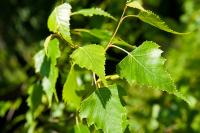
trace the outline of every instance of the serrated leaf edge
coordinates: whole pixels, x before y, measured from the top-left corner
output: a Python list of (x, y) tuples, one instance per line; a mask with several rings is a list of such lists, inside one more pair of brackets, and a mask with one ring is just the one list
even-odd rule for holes
[[(164, 71), (168, 76), (173, 85), (173, 89), (175, 89), (175, 91), (174, 92), (170, 92), (166, 90), (165, 90), (162, 88), (157, 87), (153, 87), (153, 86), (142, 83), (139, 83), (135, 80), (133, 80), (133, 82), (131, 84), (135, 83), (141, 86), (141, 87), (145, 87), (152, 88), (167, 92), (170, 94), (176, 94), (174, 93), (178, 92), (176, 87), (174, 81), (171, 76), (164, 67), (164, 66), (162, 66), (164, 70)], [(155, 45), (157, 48), (157, 49), (161, 50), (159, 48), (160, 46), (154, 42), (152, 41), (146, 41), (141, 44), (146, 43), (147, 43), (147, 42), (155, 44)], [(165, 64), (166, 59), (164, 58), (160, 55), (161, 58), (165, 60), (163, 60), (163, 65)], [(131, 54), (129, 51), (130, 54), (126, 55), (128, 56), (135, 57), (132, 55)], [(124, 79), (128, 82), (125, 78), (120, 76), (120, 79)], [(137, 59), (134, 58), (134, 60), (138, 63)], [(123, 59), (122, 60), (123, 62)]]
[[(71, 16), (76, 15), (82, 15), (87, 17), (91, 17), (95, 15), (107, 17), (112, 19), (116, 21), (116, 18), (114, 17), (109, 13), (105, 11), (100, 8), (96, 7), (97, 8), (92, 7), (92, 8), (81, 9), (81, 10), (73, 12), (72, 14), (71, 12)], [(94, 10), (102, 12), (106, 13), (105, 14), (91, 13), (91, 15), (87, 15), (83, 13), (80, 12), (86, 10)]]

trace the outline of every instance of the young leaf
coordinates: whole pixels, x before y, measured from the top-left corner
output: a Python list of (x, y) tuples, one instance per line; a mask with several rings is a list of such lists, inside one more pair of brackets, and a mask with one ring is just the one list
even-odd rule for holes
[(49, 30), (55, 33), (61, 34), (61, 35), (66, 41), (72, 45), (73, 45), (70, 35), (70, 24), (69, 20), (70, 22), (71, 6), (69, 4), (65, 3), (55, 8), (51, 14), (48, 19), (48, 26)]
[(118, 89), (116, 85), (112, 85), (107, 88), (100, 88), (97, 90), (91, 95), (81, 103), (80, 112), (80, 116), (83, 120), (83, 118), (87, 118), (87, 122), (89, 126), (93, 124), (95, 125), (97, 129), (103, 129), (104, 132), (109, 133), (123, 133), (127, 125), (127, 115), (125, 107), (123, 107), (120, 101), (119, 95), (118, 93)]
[(107, 85), (105, 77), (105, 66), (104, 68), (106, 58), (105, 57), (105, 51), (103, 47), (98, 45), (85, 45), (87, 46), (80, 47), (72, 53), (71, 58), (72, 58), (74, 63), (79, 65), (80, 67), (85, 68), (92, 71), (96, 73), (103, 82), (106, 86)]
[(64, 102), (68, 103), (77, 108), (79, 108), (81, 100), (81, 99), (76, 93), (77, 88), (78, 90), (78, 85), (77, 81), (76, 72), (74, 70), (74, 64), (71, 68), (71, 69), (69, 73), (66, 81), (64, 85), (63, 92), (63, 94), (62, 92)]
[(71, 15), (81, 15), (91, 17), (95, 15), (103, 16), (106, 17), (110, 18), (114, 20), (116, 20), (113, 16), (99, 8), (90, 8), (88, 9), (82, 9), (78, 11), (72, 13)]
[(144, 85), (159, 89), (171, 93), (175, 94), (177, 91), (173, 82), (170, 76), (165, 70), (163, 64), (164, 66), (165, 59), (161, 57), (162, 50), (158, 49), (159, 47), (156, 43), (148, 41), (144, 42), (144, 43), (134, 50), (123, 59), (118, 65), (118, 73), (119, 73), (121, 77), (125, 78), (128, 82), (129, 84), (133, 84), (135, 82), (141, 85)]

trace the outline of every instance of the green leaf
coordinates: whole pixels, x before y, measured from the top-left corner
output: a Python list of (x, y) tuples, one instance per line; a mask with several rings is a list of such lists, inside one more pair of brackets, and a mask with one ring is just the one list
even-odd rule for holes
[(78, 123), (80, 124), (75, 125), (74, 130), (75, 128), (75, 133), (90, 133), (90, 132), (89, 128), (85, 125)]
[(44, 50), (41, 50), (35, 54), (34, 59), (35, 68), (35, 72), (38, 73), (41, 71), (43, 63), (45, 58), (45, 54)]
[(145, 11), (145, 10), (142, 6), (138, 1), (137, 1), (132, 1), (134, 2), (130, 2), (125, 5), (132, 8), (133, 8), (140, 9), (138, 10)]
[[(109, 41), (112, 36), (112, 32), (108, 31), (109, 30), (95, 29), (90, 29), (92, 30), (86, 29), (76, 29), (73, 31), (79, 32), (88, 33), (88, 34), (97, 38), (103, 41), (105, 45), (105, 47), (106, 47)], [(120, 38), (119, 37), (115, 37), (112, 42), (114, 43), (112, 44), (114, 44), (127, 47), (132, 48), (133, 48), (133, 46), (129, 44)]]
[(11, 108), (12, 104), (10, 101), (0, 101), (0, 117), (4, 117), (7, 111)]
[(102, 16), (110, 18), (114, 20), (116, 20), (113, 16), (99, 8), (90, 8), (86, 9), (82, 9), (78, 11), (72, 13), (71, 15), (81, 15), (89, 17), (91, 17), (95, 15), (97, 15)]
[(66, 41), (72, 45), (73, 45), (70, 34), (70, 24), (69, 20), (70, 22), (71, 6), (69, 4), (65, 3), (55, 8), (51, 14), (48, 19), (48, 26), (49, 30), (55, 33), (57, 33), (61, 35)]
[(49, 35), (45, 40), (44, 44), (44, 48), (46, 55), (48, 51), (48, 47), (50, 40), (51, 42), (52, 36), (53, 35)]
[(158, 28), (164, 31), (175, 34), (186, 34), (188, 33), (183, 33), (177, 32), (173, 30), (170, 28), (169, 27), (166, 23), (159, 18), (159, 16), (158, 16), (152, 12), (150, 11), (142, 11), (138, 14), (138, 18), (142, 21)]
[(27, 100), (27, 103), (30, 108), (32, 113), (34, 113), (37, 108), (41, 102), (43, 90), (42, 92), (42, 86), (39, 84), (35, 84), (31, 86), (28, 91), (29, 96)]
[(106, 58), (105, 57), (105, 51), (103, 47), (98, 45), (85, 45), (87, 46), (80, 47), (72, 53), (71, 57), (74, 63), (79, 65), (80, 67), (85, 68), (92, 71), (98, 75), (101, 80), (102, 80), (105, 85), (107, 85), (105, 77), (105, 66), (104, 68)]
[(57, 93), (56, 95), (56, 90), (55, 88), (58, 75), (58, 68), (56, 67), (57, 63), (57, 58), (59, 58), (61, 53), (60, 52), (59, 46), (59, 42), (56, 38), (52, 40), (51, 40), (48, 45), (47, 50), (48, 51), (47, 56), (45, 56), (45, 52), (46, 51), (42, 50), (34, 56), (35, 61), (35, 65), (37, 72), (40, 72), (43, 78), (42, 81), (42, 85), (43, 89), (47, 95), (49, 102), (49, 106), (51, 106), (52, 98), (54, 92), (54, 94), (56, 99), (58, 102)]
[(90, 35), (102, 40), (109, 41), (112, 35), (112, 32), (106, 30), (100, 29), (76, 29), (73, 31), (84, 33), (88, 33)]
[(95, 92), (82, 102), (80, 109), (80, 116), (83, 120), (83, 118), (87, 118), (87, 122), (89, 126), (94, 124), (97, 129), (103, 129), (104, 132), (109, 133), (123, 133), (127, 125), (127, 115), (125, 107), (123, 107), (120, 101), (119, 95), (118, 93), (118, 89), (116, 85), (112, 85), (107, 88), (100, 88), (97, 90)]
[(142, 21), (149, 24), (162, 30), (170, 33), (177, 34), (189, 34), (187, 33), (183, 33), (177, 32), (173, 30), (170, 28), (169, 27), (163, 20), (161, 20), (159, 16), (155, 14), (151, 11), (145, 10), (139, 2), (135, 1), (131, 2), (126, 4), (127, 6), (132, 8), (139, 9), (140, 11), (138, 15), (135, 15), (135, 17), (137, 17)]
[(81, 100), (81, 99), (76, 93), (76, 91), (78, 88), (79, 87), (77, 81), (77, 76), (75, 71), (74, 70), (74, 64), (71, 68), (71, 69), (69, 73), (66, 81), (64, 85), (63, 92), (63, 94), (62, 92), (64, 102), (68, 103), (74, 107), (79, 108)]
[(40, 73), (43, 77), (48, 75), (50, 70), (50, 61), (45, 54), (45, 52), (43, 48), (42, 50), (41, 50), (37, 53), (36, 53), (34, 57), (35, 71), (36, 73)]
[(190, 96), (179, 91), (178, 91), (173, 95), (175, 95), (179, 98), (180, 98), (186, 102), (190, 107), (194, 106), (193, 99), (192, 100)]
[(54, 66), (57, 64), (57, 60), (61, 55), (60, 49), (59, 46), (59, 40), (55, 38), (54, 39), (50, 41), (47, 49), (48, 51), (47, 56), (50, 60), (51, 61), (51, 65)]
[(125, 78), (128, 82), (130, 84), (137, 83), (140, 85), (144, 85), (155, 88), (175, 94), (177, 91), (173, 81), (172, 80), (169, 74), (168, 74), (164, 68), (164, 65), (165, 59), (161, 57), (162, 50), (160, 50), (158, 45), (153, 42), (147, 41), (134, 50), (123, 59), (118, 65), (118, 73), (119, 73), (121, 77)]

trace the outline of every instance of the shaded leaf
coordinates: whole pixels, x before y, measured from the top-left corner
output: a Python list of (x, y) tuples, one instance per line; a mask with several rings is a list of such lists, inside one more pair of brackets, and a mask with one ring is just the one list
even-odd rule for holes
[(7, 111), (11, 108), (12, 104), (10, 101), (0, 101), (0, 117), (4, 117)]
[(141, 85), (144, 85), (159, 89), (171, 93), (175, 94), (177, 91), (173, 81), (172, 80), (170, 76), (166, 71), (164, 68), (164, 65), (165, 59), (161, 57), (162, 50), (160, 50), (158, 45), (153, 42), (147, 41), (134, 50), (121, 61), (118, 65), (118, 73), (119, 73), (121, 77), (125, 78), (128, 82), (130, 84), (137, 83)]
[(90, 35), (102, 40), (109, 41), (112, 35), (112, 32), (106, 30), (98, 29), (76, 29), (73, 31), (86, 33), (90, 34)]
[(76, 72), (74, 70), (74, 64), (71, 68), (70, 72), (69, 73), (66, 81), (63, 88), (63, 92), (62, 94), (64, 102), (68, 103), (73, 106), (77, 108), (79, 108), (81, 100), (81, 99), (76, 93), (77, 88), (78, 90), (78, 86)]
[(103, 47), (98, 45), (85, 45), (87, 46), (80, 47), (72, 53), (71, 58), (72, 58), (74, 63), (79, 65), (80, 67), (85, 68), (92, 71), (96, 73), (106, 86), (105, 72), (105, 66), (104, 68), (106, 58), (105, 57), (105, 51)]
[(48, 77), (44, 77), (42, 80), (42, 85), (43, 89), (45, 92), (48, 98), (49, 104), (49, 106), (51, 106), (53, 95), (53, 93), (56, 99), (57, 102), (58, 100), (56, 90), (56, 84), (58, 76), (58, 69), (56, 68), (51, 67), (52, 70), (50, 72)]
[(69, 4), (65, 3), (61, 5), (56, 7), (50, 15), (48, 19), (48, 26), (49, 30), (55, 33), (61, 34), (61, 35), (66, 41), (72, 45), (73, 45), (70, 34), (70, 24), (69, 20), (70, 22), (71, 6)]
[(81, 15), (89, 17), (91, 17), (95, 15), (103, 16), (106, 17), (110, 18), (114, 20), (116, 20), (113, 16), (99, 8), (90, 8), (86, 9), (82, 9), (78, 11), (72, 13), (72, 15)]
[(87, 122), (89, 126), (94, 124), (95, 125), (97, 129), (103, 129), (104, 132), (109, 133), (123, 133), (127, 125), (127, 117), (126, 110), (122, 105), (119, 98), (118, 89), (116, 85), (112, 85), (107, 88), (100, 88), (97, 90), (91, 95), (81, 103), (80, 112), (80, 116), (83, 120), (83, 118), (87, 118)]
[(192, 100), (190, 96), (179, 91), (178, 91), (173, 95), (175, 95), (180, 98), (186, 102), (187, 102), (187, 103), (190, 107), (194, 106), (194, 103), (193, 98)]
[[(90, 35), (95, 37), (101, 40), (102, 40), (104, 45), (102, 46), (106, 45), (104, 46), (106, 47), (109, 41), (112, 36), (112, 32), (108, 31), (109, 30), (95, 29), (90, 29), (92, 30), (86, 29), (75, 29), (76, 32), (80, 32), (87, 33)], [(112, 40), (113, 44), (114, 44), (127, 47), (132, 48), (133, 48), (133, 46), (129, 44), (120, 38), (118, 37), (114, 37), (113, 42)]]
[(32, 113), (34, 113), (37, 108), (41, 102), (43, 90), (42, 92), (42, 86), (39, 84), (35, 84), (31, 86), (28, 91), (29, 96), (27, 100), (27, 103), (30, 108)]

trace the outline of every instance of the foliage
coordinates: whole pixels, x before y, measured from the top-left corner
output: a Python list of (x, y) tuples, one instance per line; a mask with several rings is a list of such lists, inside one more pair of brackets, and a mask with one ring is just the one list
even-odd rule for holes
[(88, 9), (83, 9), (72, 13), (71, 15), (79, 15), (80, 13), (80, 15), (92, 17), (92, 16), (97, 15), (106, 17), (110, 18), (114, 20), (117, 20), (115, 18), (108, 13), (99, 8), (90, 8)]
[(94, 124), (97, 128), (98, 129), (103, 129), (104, 132), (109, 132), (107, 133), (113, 132), (120, 133), (124, 131), (127, 125), (126, 110), (121, 104), (119, 94), (120, 96), (118, 89), (116, 85), (112, 85), (107, 88), (100, 88), (94, 92), (86, 99), (82, 102), (80, 109), (80, 116), (83, 120), (83, 118), (87, 118), (88, 124), (90, 126)]
[[(70, 5), (65, 3), (65, 4), (59, 6), (54, 9), (54, 10), (49, 17), (48, 22), (48, 26), (49, 30), (55, 33), (57, 33), (61, 35), (65, 40), (71, 44), (72, 44), (72, 41), (70, 35), (70, 31), (69, 24), (70, 26), (69, 20), (70, 22), (71, 7)], [(66, 16), (67, 15), (69, 16)]]
[(69, 103), (74, 104), (71, 106), (76, 106), (74, 107), (79, 108), (80, 103), (81, 99), (81, 98), (77, 96), (76, 91), (78, 87), (78, 84), (76, 79), (77, 75), (76, 77), (76, 72), (74, 70), (74, 64), (71, 68), (70, 72), (69, 73), (66, 81), (63, 88), (63, 99), (66, 103), (71, 104)]
[(119, 72), (120, 76), (125, 78), (131, 85), (135, 82), (142, 85), (146, 85), (155, 88), (157, 88), (170, 93), (174, 93), (176, 90), (173, 82), (169, 74), (165, 71), (163, 67), (165, 61), (166, 60), (160, 57), (160, 56), (162, 52), (158, 47), (160, 47), (155, 43), (146, 41), (133, 51), (126, 56), (119, 64)]
[[(200, 97), (198, 88), (200, 83), (198, 70), (199, 66), (199, 20), (199, 3), (191, 0), (181, 1), (184, 6), (184, 13), (181, 17), (181, 24), (177, 24), (167, 15), (168, 19), (162, 19), (157, 15), (144, 7), (155, 10), (160, 16), (162, 12), (161, 2), (154, 2), (150, 0), (142, 0), (126, 2), (117, 0), (112, 2), (108, 0), (97, 3), (92, 3), (86, 0), (82, 1), (72, 1), (63, 3), (59, 2), (55, 3), (54, 7), (47, 20), (47, 26), (50, 33), (44, 35), (48, 37), (38, 45), (30, 44), (30, 50), (24, 45), (27, 43), (22, 40), (15, 40), (18, 44), (17, 49), (18, 53), (14, 59), (4, 49), (0, 49), (0, 61), (2, 76), (0, 75), (0, 95), (4, 97), (0, 101), (0, 114), (2, 125), (2, 132), (72, 132), (79, 133), (83, 132), (87, 133), (92, 132), (120, 133), (125, 132), (197, 132), (200, 130), (199, 123), (200, 114), (198, 98)], [(23, 15), (22, 20), (28, 20), (29, 11), (19, 11)], [(186, 33), (178, 32), (169, 27), (167, 23), (174, 28), (180, 29)], [(5, 99), (11, 93), (18, 94), (13, 98)], [(9, 67), (3, 64), (9, 56), (8, 63)], [(118, 17), (124, 5), (121, 17)], [(25, 67), (21, 67), (25, 59)], [(113, 32), (113, 29), (117, 22), (117, 26)], [(23, 59), (22, 64), (19, 63), (22, 57)], [(88, 5), (93, 7), (88, 9)], [(160, 12), (155, 9), (160, 8)], [(40, 40), (45, 36), (40, 36)], [(157, 28), (151, 28), (152, 25)]]

